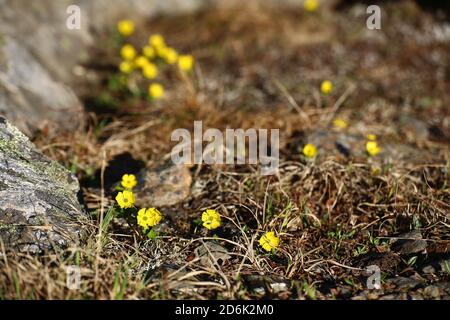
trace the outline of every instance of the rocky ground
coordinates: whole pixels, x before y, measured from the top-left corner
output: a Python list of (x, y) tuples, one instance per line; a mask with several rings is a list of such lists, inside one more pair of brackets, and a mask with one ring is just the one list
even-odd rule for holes
[[(124, 299), (177, 298), (212, 299), (450, 299), (450, 199), (449, 180), (450, 112), (450, 26), (446, 14), (419, 6), (415, 1), (399, 1), (382, 4), (382, 30), (367, 30), (365, 4), (344, 2), (334, 8), (325, 6), (312, 13), (296, 8), (254, 6), (248, 9), (211, 8), (188, 14), (155, 17), (138, 22), (131, 42), (136, 45), (145, 42), (149, 34), (159, 33), (179, 52), (192, 53), (196, 61), (194, 73), (186, 77), (168, 68), (157, 77), (167, 92), (157, 103), (116, 90), (110, 85), (120, 60), (113, 28), (95, 34), (95, 41), (89, 45), (84, 62), (75, 67), (76, 75), (69, 86), (84, 108), (79, 129), (62, 131), (45, 126), (29, 130), (30, 124), (12, 123), (32, 133), (37, 150), (27, 144), (26, 156), (19, 155), (3, 142), (0, 174), (6, 183), (0, 182), (0, 230), (3, 240), (0, 263), (0, 298), (105, 298)], [(57, 165), (50, 158), (65, 166), (68, 182), (57, 186), (69, 191), (74, 215), (83, 217), (80, 228), (70, 229), (67, 240), (75, 234), (79, 240), (54, 246), (54, 250), (46, 251), (47, 241), (37, 256), (16, 243), (30, 242), (28, 235), (11, 237), (11, 207), (3, 196), (17, 190), (8, 163), (24, 169), (35, 158)], [(170, 163), (171, 133), (176, 128), (192, 129), (194, 120), (202, 120), (204, 128), (280, 128), (280, 171), (275, 176), (261, 176), (254, 165), (213, 165), (175, 166)], [(135, 190), (138, 207), (156, 206), (164, 214), (155, 238), (147, 239), (123, 219), (112, 214), (118, 184), (125, 173), (135, 173), (139, 182)], [(46, 185), (61, 178), (45, 179), (46, 171), (42, 169), (23, 184), (47, 191), (46, 195), (32, 191), (30, 203), (39, 202), (41, 213), (71, 211), (50, 198), (62, 195)], [(213, 207), (223, 215), (222, 227), (210, 232), (198, 224), (202, 212)], [(276, 253), (267, 253), (257, 244), (262, 233), (275, 230), (281, 241)], [(70, 291), (66, 285), (67, 267), (75, 265), (81, 269), (81, 287)], [(366, 153), (367, 134), (375, 134), (382, 152), (372, 157)], [(318, 155), (310, 161), (301, 154), (306, 142), (318, 147)], [(381, 288), (368, 289), (374, 265), (380, 270)], [(77, 188), (70, 183), (75, 176), (81, 184), (80, 200), (86, 210), (79, 209), (73, 195)], [(322, 80), (331, 80), (335, 86), (329, 96), (319, 92)], [(0, 120), (0, 136), (13, 140), (10, 128)], [(348, 128), (333, 125), (334, 119), (344, 119)], [(23, 221), (19, 227), (37, 222)], [(7, 50), (19, 50), (12, 43)]]

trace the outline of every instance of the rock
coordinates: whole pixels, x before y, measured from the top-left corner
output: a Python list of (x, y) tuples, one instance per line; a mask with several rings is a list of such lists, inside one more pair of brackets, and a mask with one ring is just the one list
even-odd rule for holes
[(216, 243), (212, 242), (205, 242), (195, 249), (195, 255), (199, 260), (200, 264), (205, 266), (216, 265), (221, 265), (232, 257), (229, 254), (227, 249)]
[(136, 190), (136, 204), (141, 207), (161, 207), (174, 205), (182, 201), (189, 195), (192, 178), (189, 169), (183, 165), (173, 165), (170, 161), (152, 170), (148, 169), (142, 174), (143, 178), (143, 185), (138, 187)]
[(81, 122), (82, 105), (71, 89), (59, 82), (55, 81), (47, 71), (25, 47), (17, 41), (8, 37), (4, 37), (0, 46), (0, 114), (5, 116), (13, 123), (28, 135), (33, 134), (36, 129), (50, 128), (63, 128), (67, 130), (74, 130)]
[[(144, 20), (159, 14), (174, 14), (192, 11), (206, 5), (205, 1), (197, 0), (168, 0), (164, 1), (142, 0), (99, 0), (93, 1), (85, 0), (62, 1), (44, 0), (34, 3), (24, 0), (0, 0), (0, 5), (2, 9), (0, 13), (0, 29), (4, 35), (13, 37), (25, 45), (56, 78), (66, 83), (70, 83), (74, 75), (74, 68), (81, 62), (88, 58), (88, 48), (95, 43), (95, 35), (101, 32), (112, 30), (120, 19), (132, 19), (138, 24)], [(67, 9), (71, 4), (80, 7), (80, 29), (70, 29), (65, 25), (69, 16)], [(17, 21), (23, 22), (18, 25)]]
[(254, 293), (258, 295), (263, 295), (269, 292), (275, 294), (288, 290), (292, 283), (289, 280), (274, 276), (249, 275), (245, 275), (243, 278), (246, 288)]
[[(11, 122), (28, 135), (51, 124), (55, 129), (72, 131), (81, 123), (81, 104), (73, 91), (65, 86), (79, 84), (80, 66), (90, 58), (88, 52), (90, 47), (95, 44), (95, 36), (100, 32), (113, 29), (119, 19), (130, 18), (138, 23), (144, 19), (163, 13), (176, 13), (191, 11), (205, 5), (201, 0), (170, 0), (166, 1), (134, 0), (121, 1), (117, 0), (101, 0), (93, 1), (85, 0), (63, 1), (44, 0), (37, 2), (31, 2), (24, 0), (0, 0), (0, 115), (6, 116)], [(66, 24), (69, 15), (66, 9), (71, 5), (77, 5), (80, 9), (81, 29), (69, 29)]]
[(424, 288), (423, 293), (426, 297), (433, 299), (439, 299), (441, 296), (440, 292), (439, 287), (438, 287), (434, 285), (431, 285)]
[(408, 297), (406, 293), (399, 293), (401, 294), (391, 293), (393, 294), (388, 294), (384, 296), (380, 297), (380, 300), (407, 300)]
[(395, 278), (388, 279), (387, 278), (386, 283), (395, 285), (399, 290), (405, 289), (409, 290), (413, 289), (417, 287), (423, 283), (421, 280), (414, 277), (397, 277)]
[(407, 255), (415, 253), (421, 253), (426, 251), (427, 246), (427, 242), (422, 239), (422, 235), (420, 230), (412, 230), (412, 231), (399, 235), (391, 246), (391, 249), (396, 252), (403, 255)]
[(422, 272), (425, 274), (432, 274), (436, 272), (435, 268), (431, 265), (428, 265), (422, 268)]
[(28, 138), (4, 118), (0, 116), (0, 238), (7, 248), (34, 253), (40, 253), (46, 250), (59, 249), (79, 244), (83, 240), (85, 233), (83, 222), (87, 222), (87, 216), (78, 200), (79, 184), (75, 177), (65, 168), (38, 152)]

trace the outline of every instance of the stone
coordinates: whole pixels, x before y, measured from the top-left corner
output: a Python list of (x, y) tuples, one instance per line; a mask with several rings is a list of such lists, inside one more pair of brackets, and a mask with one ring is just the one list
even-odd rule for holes
[(422, 235), (420, 230), (412, 230), (412, 231), (399, 235), (391, 246), (391, 249), (396, 252), (403, 255), (407, 255), (415, 253), (421, 253), (426, 251), (427, 247), (427, 242), (422, 239)]
[(190, 187), (192, 182), (192, 178), (188, 167), (184, 165), (174, 165), (169, 161), (153, 169), (145, 169), (143, 174), (139, 175), (143, 177), (143, 183), (135, 189), (136, 195), (136, 205), (142, 207), (162, 207), (175, 205), (187, 198), (190, 192)]
[(432, 274), (436, 272), (435, 268), (431, 265), (428, 265), (422, 268), (422, 272), (425, 274)]
[(38, 151), (26, 136), (4, 118), (0, 116), (0, 239), (7, 249), (12, 249), (32, 253), (41, 253), (48, 250), (62, 249), (80, 244), (86, 235), (85, 225), (88, 221), (88, 217), (78, 199), (79, 185), (77, 180), (71, 173), (58, 163), (49, 159)]
[(212, 242), (206, 242), (198, 246), (195, 250), (195, 256), (199, 259), (199, 263), (205, 266), (216, 265), (220, 266), (232, 257), (229, 254), (227, 249), (220, 245), (216, 243)]
[[(59, 131), (73, 131), (83, 123), (83, 107), (77, 96), (77, 84), (84, 80), (84, 73), (76, 72), (90, 59), (89, 50), (95, 43), (96, 35), (114, 30), (117, 21), (126, 18), (132, 19), (139, 25), (143, 20), (162, 13), (175, 13), (188, 12), (205, 5), (201, 0), (170, 0), (166, 1), (134, 0), (121, 1), (117, 0), (88, 0), (62, 1), (46, 0), (35, 2), (23, 0), (0, 0), (0, 115), (5, 116), (24, 133), (31, 135), (41, 129), (53, 129)], [(80, 9), (80, 29), (69, 29), (66, 24), (69, 15), (66, 9), (71, 5), (77, 5)]]
[(414, 277), (394, 277), (396, 278), (391, 278), (386, 280), (386, 283), (395, 285), (399, 290), (403, 290), (404, 289), (409, 290), (413, 289), (417, 287), (423, 283), (421, 280)]
[(426, 297), (433, 299), (439, 299), (441, 296), (440, 292), (439, 287), (438, 287), (434, 285), (431, 285), (424, 288), (423, 293)]
[(21, 43), (10, 37), (4, 37), (0, 49), (0, 114), (7, 118), (28, 135), (32, 135), (34, 131), (42, 128), (73, 130), (82, 122), (82, 105), (72, 90), (63, 84), (54, 80), (47, 70)]

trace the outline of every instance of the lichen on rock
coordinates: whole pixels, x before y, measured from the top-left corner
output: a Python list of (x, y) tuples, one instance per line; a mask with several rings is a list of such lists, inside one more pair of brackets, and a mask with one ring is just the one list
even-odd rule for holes
[(87, 215), (78, 199), (79, 184), (77, 180), (71, 173), (58, 163), (49, 159), (39, 152), (24, 134), (12, 125), (4, 118), (0, 117), (0, 238), (7, 248), (11, 248), (29, 252), (38, 253), (48, 250), (65, 248), (69, 246), (79, 244), (85, 233), (83, 226), (87, 219)]

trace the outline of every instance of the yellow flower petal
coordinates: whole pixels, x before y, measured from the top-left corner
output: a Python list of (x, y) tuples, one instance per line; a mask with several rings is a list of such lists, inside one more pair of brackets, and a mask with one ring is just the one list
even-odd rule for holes
[(327, 80), (326, 80), (322, 82), (321, 87), (321, 92), (326, 95), (328, 95), (333, 89), (333, 85), (331, 81)]
[(333, 121), (333, 125), (335, 128), (342, 129), (346, 129), (348, 127), (348, 123), (344, 120), (339, 118), (337, 118)]
[(192, 55), (180, 55), (178, 61), (178, 65), (180, 69), (187, 72), (192, 70), (194, 62), (194, 59)]
[(307, 158), (311, 158), (315, 157), (318, 152), (317, 148), (312, 144), (309, 143), (305, 145), (303, 149), (303, 153)]
[(271, 232), (267, 232), (260, 238), (259, 243), (263, 249), (269, 252), (270, 251), (273, 249), (277, 248), (279, 244), (279, 239), (272, 230)]
[(304, 9), (309, 12), (312, 12), (316, 11), (319, 5), (319, 4), (318, 0), (305, 0), (304, 3)]
[(136, 52), (135, 48), (131, 45), (129, 44), (125, 44), (121, 49), (120, 53), (122, 58), (127, 61), (129, 61), (134, 60), (134, 59), (136, 56)]
[(134, 66), (132, 62), (128, 61), (122, 61), (119, 66), (119, 70), (123, 73), (125, 74), (129, 74), (134, 70)]
[(366, 144), (366, 149), (369, 155), (371, 156), (375, 156), (380, 153), (381, 150), (376, 141), (368, 141)]
[(117, 29), (121, 35), (126, 37), (129, 36), (134, 33), (135, 27), (133, 21), (129, 20), (120, 20), (117, 25)]
[(122, 186), (127, 189), (131, 189), (135, 187), (137, 184), (137, 180), (135, 175), (131, 174), (126, 174), (124, 175), (123, 175), (121, 183)]
[(164, 94), (164, 89), (162, 85), (158, 83), (153, 83), (149, 85), (149, 87), (148, 92), (150, 97), (154, 99), (157, 99), (161, 98)]
[(152, 227), (156, 225), (161, 221), (162, 217), (162, 215), (160, 211), (155, 208), (143, 208), (138, 211), (137, 220), (138, 225), (146, 229), (150, 227)]
[(144, 46), (142, 50), (145, 57), (147, 57), (149, 59), (153, 59), (155, 57), (156, 53), (154, 48), (148, 45), (146, 46)]
[(217, 211), (212, 209), (208, 209), (202, 213), (202, 218), (203, 226), (209, 230), (213, 230), (217, 228), (221, 225), (221, 219), (220, 215)]
[(144, 56), (138, 56), (135, 60), (134, 64), (138, 67), (140, 68), (144, 68), (149, 62), (147, 58)]
[(158, 34), (154, 34), (149, 37), (149, 44), (154, 47), (157, 48), (165, 47), (165, 41), (162, 35)]
[(157, 77), (158, 73), (158, 69), (155, 64), (149, 62), (143, 67), (142, 72), (144, 77), (148, 79), (153, 79)]
[(124, 192), (119, 192), (117, 196), (116, 195), (116, 200), (119, 206), (124, 209), (133, 207), (135, 200), (134, 194), (131, 191), (127, 190), (122, 191)]

